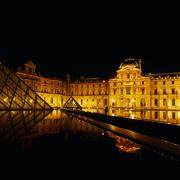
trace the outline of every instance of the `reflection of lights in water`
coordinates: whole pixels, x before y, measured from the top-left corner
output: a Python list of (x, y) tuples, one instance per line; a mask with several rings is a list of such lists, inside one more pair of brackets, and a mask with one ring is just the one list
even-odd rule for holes
[(129, 140), (116, 135), (110, 132), (108, 132), (108, 136), (112, 138), (116, 139), (116, 146), (119, 150), (119, 151), (127, 153), (136, 153), (140, 151), (141, 150), (141, 146), (131, 141), (129, 141)]
[[(141, 120), (141, 119), (145, 120), (154, 121), (155, 119), (155, 114), (154, 116), (155, 110), (120, 110), (119, 112), (119, 110), (114, 113), (116, 115), (114, 116), (124, 117), (128, 117), (132, 119), (137, 119)], [(163, 122), (164, 123), (170, 122), (172, 125), (172, 123), (177, 125), (180, 124), (180, 112), (179, 110), (173, 113), (175, 113), (175, 119), (173, 119), (172, 112), (173, 111), (167, 111), (167, 109), (163, 110), (155, 111), (158, 112), (158, 120)], [(113, 113), (110, 114), (113, 115)]]

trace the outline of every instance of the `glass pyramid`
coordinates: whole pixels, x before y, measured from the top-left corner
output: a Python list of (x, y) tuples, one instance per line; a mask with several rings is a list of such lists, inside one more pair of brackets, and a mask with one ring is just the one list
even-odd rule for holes
[(0, 63), (0, 110), (51, 110), (52, 108), (51, 106), (38, 95), (27, 85), (17, 76), (7, 68), (4, 64)]
[(63, 108), (75, 110), (82, 110), (82, 108), (75, 99), (71, 96), (66, 102), (63, 107)]

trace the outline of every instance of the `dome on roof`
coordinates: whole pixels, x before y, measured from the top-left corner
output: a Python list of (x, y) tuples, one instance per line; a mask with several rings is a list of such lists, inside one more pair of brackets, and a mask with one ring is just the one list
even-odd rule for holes
[(32, 59), (28, 59), (28, 60), (25, 64), (25, 65), (32, 66), (37, 66), (33, 63)]
[(121, 63), (119, 68), (122, 69), (126, 69), (139, 68), (139, 64), (136, 62), (138, 61), (136, 61), (132, 58), (128, 58), (130, 59), (124, 59), (126, 60), (122, 63)]

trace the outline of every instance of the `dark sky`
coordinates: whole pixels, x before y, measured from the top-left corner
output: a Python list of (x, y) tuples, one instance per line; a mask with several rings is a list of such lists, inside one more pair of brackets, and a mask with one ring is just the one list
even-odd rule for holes
[(151, 72), (167, 72), (180, 71), (179, 60), (180, 45), (179, 24), (179, 11), (176, 5), (164, 4), (145, 4), (141, 6), (132, 3), (125, 6), (115, 5), (110, 8), (107, 3), (105, 7), (100, 5), (96, 6), (85, 5), (84, 8), (80, 7), (67, 6), (65, 7), (58, 5), (41, 4), (36, 6), (25, 5), (25, 7), (17, 9), (8, 6), (8, 12), (2, 14), (0, 48), (0, 56), (5, 59), (7, 66), (14, 69), (26, 62), (26, 58), (32, 58), (34, 62), (38, 67), (38, 71), (45, 75), (61, 77), (68, 73), (77, 76), (108, 76), (114, 74), (118, 68), (121, 61), (125, 58), (133, 57), (142, 59), (142, 65), (144, 73)]

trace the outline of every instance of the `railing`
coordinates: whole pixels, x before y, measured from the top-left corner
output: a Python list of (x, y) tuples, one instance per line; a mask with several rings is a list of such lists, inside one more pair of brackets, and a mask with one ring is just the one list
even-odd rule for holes
[(125, 137), (137, 143), (151, 148), (167, 154), (176, 159), (179, 161), (180, 159), (180, 127), (175, 125), (164, 124), (156, 122), (151, 122), (126, 118), (116, 117), (102, 114), (86, 112), (81, 111), (73, 110), (62, 109), (63, 112), (70, 114), (79, 118), (89, 123), (121, 136)]

